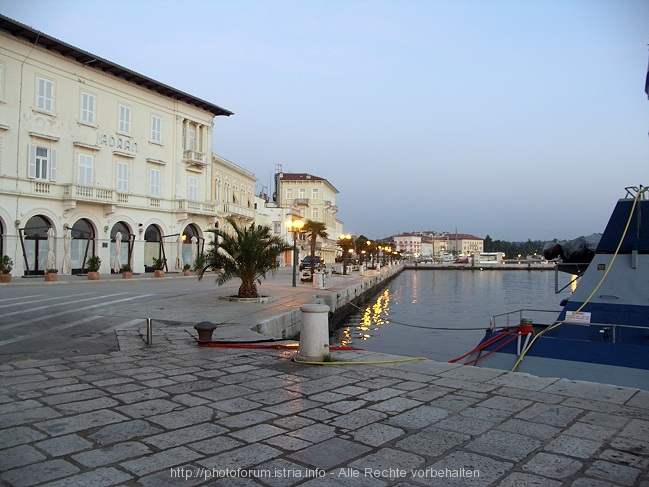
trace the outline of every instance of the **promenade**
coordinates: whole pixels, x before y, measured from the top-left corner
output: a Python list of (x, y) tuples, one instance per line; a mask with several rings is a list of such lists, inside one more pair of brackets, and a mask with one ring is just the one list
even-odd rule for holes
[[(130, 304), (114, 312), (153, 318), (153, 346), (145, 346), (146, 329), (144, 321), (114, 329), (119, 351), (43, 358), (32, 355), (0, 363), (0, 484), (10, 486), (195, 486), (477, 486), (649, 486), (649, 391), (558, 379), (359, 351), (332, 351), (334, 362), (318, 366), (295, 363), (292, 348), (198, 348), (193, 324), (199, 321), (219, 322), (214, 339), (252, 342), (261, 336), (250, 327), (310, 302), (318, 291), (303, 283), (292, 289), (286, 268), (281, 278), (263, 282), (260, 292), (277, 297), (273, 303), (244, 303), (208, 300), (198, 292), (168, 299), (164, 307)], [(90, 286), (166, 286), (196, 279), (174, 275), (157, 281), (147, 276), (125, 283), (102, 276), (103, 280)], [(80, 278), (61, 276), (57, 284), (14, 278), (11, 285), (43, 290), (76, 285)], [(367, 274), (329, 278), (327, 292), (337, 293), (372, 276)], [(239, 284), (234, 282), (209, 292), (230, 295)], [(2, 285), (0, 299), (9, 287)]]

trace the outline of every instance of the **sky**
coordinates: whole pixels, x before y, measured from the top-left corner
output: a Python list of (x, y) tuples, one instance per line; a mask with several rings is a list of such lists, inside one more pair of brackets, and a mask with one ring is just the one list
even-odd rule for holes
[(568, 239), (603, 231), (617, 199), (623, 197), (627, 186), (649, 185), (649, 104), (644, 89), (649, 50), (649, 0), (395, 0), (389, 1), (285, 0), (0, 0), (0, 13), (86, 51), (234, 112), (233, 116), (215, 118), (213, 151), (257, 176), (256, 193), (272, 191), (272, 175), (277, 171), (306, 173), (325, 178), (339, 191), (336, 201), (345, 233), (377, 238), (413, 231), (459, 232), (509, 241)]

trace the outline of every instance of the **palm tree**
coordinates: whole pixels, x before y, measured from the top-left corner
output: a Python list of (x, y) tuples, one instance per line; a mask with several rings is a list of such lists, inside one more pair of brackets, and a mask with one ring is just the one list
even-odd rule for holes
[[(227, 220), (234, 232), (227, 232), (220, 229), (208, 230), (216, 235), (205, 256), (206, 262), (203, 271), (210, 269), (220, 269), (221, 271), (216, 280), (217, 284), (221, 285), (236, 277), (242, 280), (238, 292), (238, 297), (247, 298), (254, 298), (259, 297), (256, 283), (262, 284), (260, 278), (266, 278), (267, 273), (279, 267), (279, 258), (281, 254), (287, 247), (283, 239), (272, 235), (270, 227), (252, 224), (247, 227), (240, 228), (231, 216)], [(199, 274), (199, 281), (203, 275)]]
[(315, 261), (314, 256), (315, 258), (316, 243), (318, 238), (324, 239), (328, 238), (328, 234), (326, 231), (326, 225), (325, 223), (312, 220), (306, 220), (303, 230), (310, 242), (310, 272), (312, 277), (314, 275)]

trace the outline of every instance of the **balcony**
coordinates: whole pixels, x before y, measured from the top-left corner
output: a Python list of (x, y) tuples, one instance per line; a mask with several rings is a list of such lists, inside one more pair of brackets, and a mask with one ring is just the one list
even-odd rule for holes
[(99, 187), (71, 184), (68, 184), (64, 186), (63, 201), (81, 200), (87, 202), (93, 202), (101, 204), (114, 203), (116, 199), (115, 197), (116, 191), (112, 189)]
[(177, 203), (176, 207), (179, 212), (184, 212), (188, 214), (195, 215), (202, 215), (213, 216), (217, 214), (217, 207), (214, 203), (202, 202), (191, 200), (177, 200), (176, 203)]
[(295, 199), (294, 200), (294, 204), (297, 205), (304, 205), (308, 206), (309, 204), (309, 199), (307, 198), (297, 198)]
[(199, 166), (205, 166), (207, 163), (206, 158), (206, 154), (204, 153), (192, 150), (183, 150), (183, 162), (194, 165)]
[(241, 206), (237, 204), (231, 203), (223, 203), (223, 209), (226, 216), (231, 216), (245, 219), (250, 221), (254, 220), (254, 209)]

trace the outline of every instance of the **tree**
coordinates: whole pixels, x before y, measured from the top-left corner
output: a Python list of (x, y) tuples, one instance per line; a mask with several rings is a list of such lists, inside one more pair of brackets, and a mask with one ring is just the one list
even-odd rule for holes
[[(279, 256), (288, 248), (283, 239), (272, 235), (270, 227), (252, 224), (247, 227), (240, 228), (234, 219), (230, 217), (226, 219), (232, 228), (233, 232), (228, 232), (221, 229), (208, 230), (215, 235), (205, 256), (206, 260), (203, 271), (211, 269), (220, 269), (221, 271), (216, 280), (217, 284), (221, 285), (234, 278), (242, 279), (238, 292), (238, 297), (245, 298), (258, 298), (257, 283), (261, 284), (261, 277), (266, 278), (267, 273), (279, 267)], [(201, 273), (198, 280), (202, 279)]]
[(309, 240), (310, 248), (310, 267), (311, 277), (314, 273), (315, 264), (314, 260), (317, 240), (319, 238), (324, 239), (328, 238), (328, 234), (326, 231), (326, 225), (325, 223), (307, 219), (305, 223), (303, 230)]

